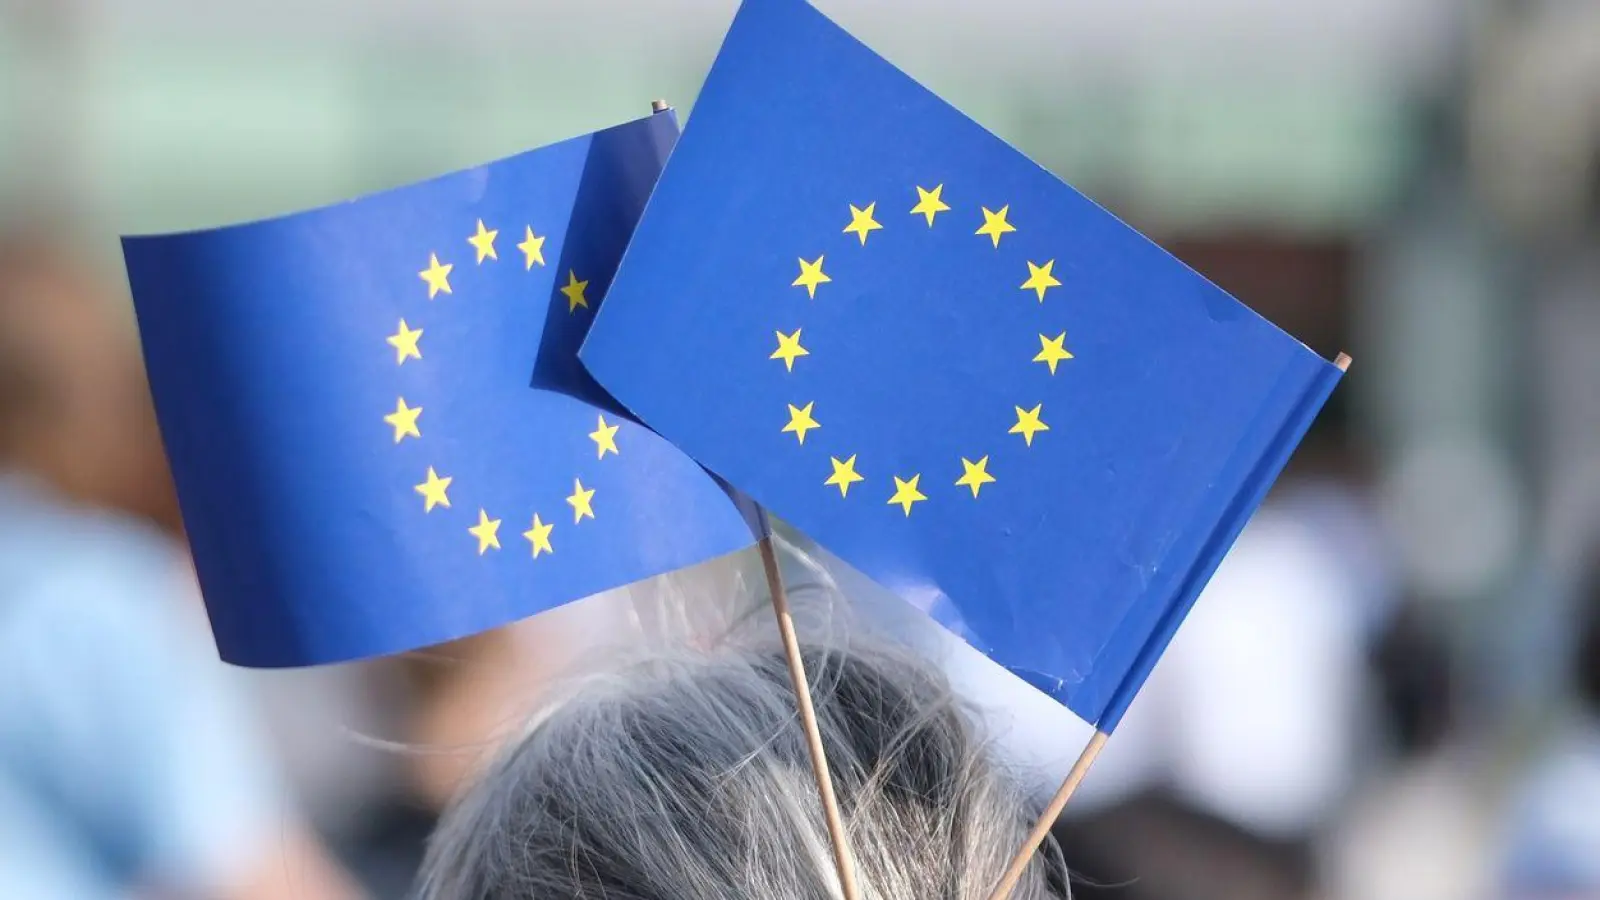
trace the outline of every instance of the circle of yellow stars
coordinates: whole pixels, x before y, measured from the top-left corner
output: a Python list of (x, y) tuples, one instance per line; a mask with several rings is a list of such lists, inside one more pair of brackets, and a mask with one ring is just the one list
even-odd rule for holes
[[(450, 492), (455, 479), (428, 465), (423, 480), (412, 488), (421, 497), (423, 514), (451, 508)], [(410, 360), (424, 361), (423, 343), (425, 331), (402, 318), (386, 342), (393, 349), (396, 366), (404, 366)], [(382, 418), (392, 430), (395, 445), (409, 438), (421, 439), (423, 407), (410, 405), (403, 396), (397, 398), (395, 410)], [(453, 293), (450, 280), (456, 264), (442, 261), (437, 251), (428, 253), (427, 265), (417, 275), (424, 282), (429, 302)], [(500, 534), (502, 521), (480, 507), (474, 524), (464, 530), (475, 541), (478, 556), (502, 549)], [(496, 243), (501, 233), (478, 219), (474, 233), (466, 237), (476, 266), (500, 262)], [(521, 536), (528, 542), (532, 559), (556, 552), (552, 537), (556, 521), (545, 522), (540, 511), (533, 512), (529, 528)], [(572, 493), (564, 499), (571, 510), (574, 526), (595, 517), (595, 489), (584, 486), (580, 477), (574, 477)], [(598, 414), (596, 428), (586, 436), (595, 444), (599, 461), (621, 452), (616, 438), (621, 425), (608, 422), (604, 414)], [(517, 247), (525, 270), (546, 266), (544, 247), (547, 236), (538, 235), (528, 224)], [(569, 314), (589, 308), (588, 281), (579, 279), (576, 272), (569, 269), (565, 283), (556, 289), (566, 300)]]
[[(979, 205), (982, 221), (973, 234), (998, 250), (1004, 238), (1018, 230), (1011, 220), (1011, 205), (1002, 205), (995, 209)], [(894, 487), (885, 504), (899, 507), (908, 518), (917, 504), (930, 499), (923, 490), (922, 473), (916, 471), (905, 475), (890, 473)], [(916, 186), (917, 201), (908, 214), (922, 218), (929, 230), (945, 223), (939, 216), (954, 212), (944, 198), (944, 183), (928, 188)], [(1031, 448), (1039, 435), (1051, 429), (1044, 419), (1043, 403), (1014, 406), (1015, 423), (1006, 434), (1019, 436), (1025, 447)], [(997, 480), (989, 470), (989, 454), (960, 458), (961, 472), (952, 486), (969, 490), (974, 501), (980, 497), (983, 487)], [(831, 473), (821, 484), (838, 489), (840, 498), (848, 498), (851, 488), (868, 479), (858, 468), (858, 454), (842, 458), (830, 456)], [(858, 237), (860, 246), (866, 246), (872, 233), (885, 227), (877, 218), (877, 201), (860, 206), (848, 203), (849, 221), (842, 232)], [(1032, 292), (1042, 305), (1051, 289), (1063, 286), (1054, 273), (1055, 259), (1038, 263), (1026, 259), (1028, 273), (1019, 290)], [(799, 273), (790, 286), (805, 288), (808, 301), (817, 299), (818, 289), (834, 280), (825, 272), (826, 254), (818, 254), (815, 259), (798, 258)], [(1066, 332), (1053, 335), (1039, 333), (1039, 350), (1029, 361), (1047, 367), (1048, 376), (1055, 376), (1061, 362), (1074, 358), (1066, 348)], [(786, 372), (794, 372), (797, 361), (812, 354), (802, 343), (802, 329), (797, 327), (791, 332), (775, 331), (776, 346), (769, 359), (783, 362)], [(788, 419), (781, 432), (793, 435), (802, 447), (809, 433), (823, 427), (817, 416), (815, 401), (799, 406), (787, 403)]]

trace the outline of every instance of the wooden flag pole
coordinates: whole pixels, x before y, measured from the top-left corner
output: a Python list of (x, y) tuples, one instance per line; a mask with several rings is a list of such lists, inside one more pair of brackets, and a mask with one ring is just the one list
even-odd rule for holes
[(855, 866), (834, 789), (822, 739), (817, 723), (809, 686), (771, 532), (763, 512), (761, 516), (762, 533), (759, 548), (798, 705), (801, 721), (806, 733), (815, 778), (820, 794), (841, 886), (845, 900), (861, 900), (855, 874)]
[[(1006, 900), (1020, 880), (1027, 866), (1054, 826), (1061, 813), (1099, 755), (1109, 736), (1106, 732), (1096, 731), (1034, 827), (990, 896), (988, 900)], [(1353, 360), (1347, 353), (1340, 352), (1333, 364), (1342, 372), (1347, 372)]]
[(1033, 828), (996, 887), (990, 895), (988, 900), (1007, 900), (1040, 846), (1048, 836), (1064, 808), (1085, 777), (1105, 745), (1109, 735), (1098, 730), (1089, 741), (1049, 804), (1036, 822)]

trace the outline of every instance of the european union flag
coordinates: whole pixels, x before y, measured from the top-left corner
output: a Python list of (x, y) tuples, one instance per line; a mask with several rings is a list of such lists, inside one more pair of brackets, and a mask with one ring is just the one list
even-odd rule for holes
[(228, 661), (253, 667), (314, 664), (406, 650), (478, 632), (573, 600), (748, 546), (752, 533), (722, 487), (687, 457), (624, 415), (577, 364), (576, 353), (678, 130), (670, 112), (419, 184), (284, 218), (196, 233), (125, 239), (124, 250), (155, 400), (219, 651)]
[(764, 506), (1104, 730), (1113, 728), (1209, 577), (1336, 383), (1339, 371), (901, 73), (801, 0), (745, 0), (580, 355), (592, 374), (646, 423)]

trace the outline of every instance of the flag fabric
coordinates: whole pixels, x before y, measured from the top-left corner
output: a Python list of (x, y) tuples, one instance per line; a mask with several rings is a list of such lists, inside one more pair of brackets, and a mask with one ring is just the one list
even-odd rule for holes
[(1201, 589), (1337, 382), (1338, 370), (912, 80), (801, 0), (746, 0), (729, 32), (580, 356), (602, 384), (646, 423), (737, 488), (1104, 731), (1114, 727)]
[(678, 131), (670, 111), (434, 180), (283, 218), (194, 233), (126, 238), (124, 251), (154, 396), (216, 641), (224, 659), (247, 666), (307, 665), (397, 652), (472, 634), (598, 592), (739, 549), (752, 541), (750, 529), (721, 486), (690, 459), (625, 415), (581, 369), (577, 350)]

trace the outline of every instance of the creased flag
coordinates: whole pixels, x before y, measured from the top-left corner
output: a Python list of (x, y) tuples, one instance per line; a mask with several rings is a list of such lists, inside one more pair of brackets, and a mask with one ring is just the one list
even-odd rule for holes
[(216, 641), (224, 659), (250, 667), (306, 665), (397, 652), (468, 635), (595, 593), (739, 549), (752, 541), (751, 531), (718, 483), (684, 455), (625, 415), (584, 372), (575, 356), (677, 132), (674, 116), (665, 113), (434, 180), (287, 217), (209, 231), (126, 239), (123, 245), (152, 387)]
[(1338, 370), (944, 102), (800, 0), (746, 0), (729, 33), (580, 356), (599, 382), (647, 424), (736, 487), (1097, 727), (1113, 729), (1199, 593), (1338, 380)]

